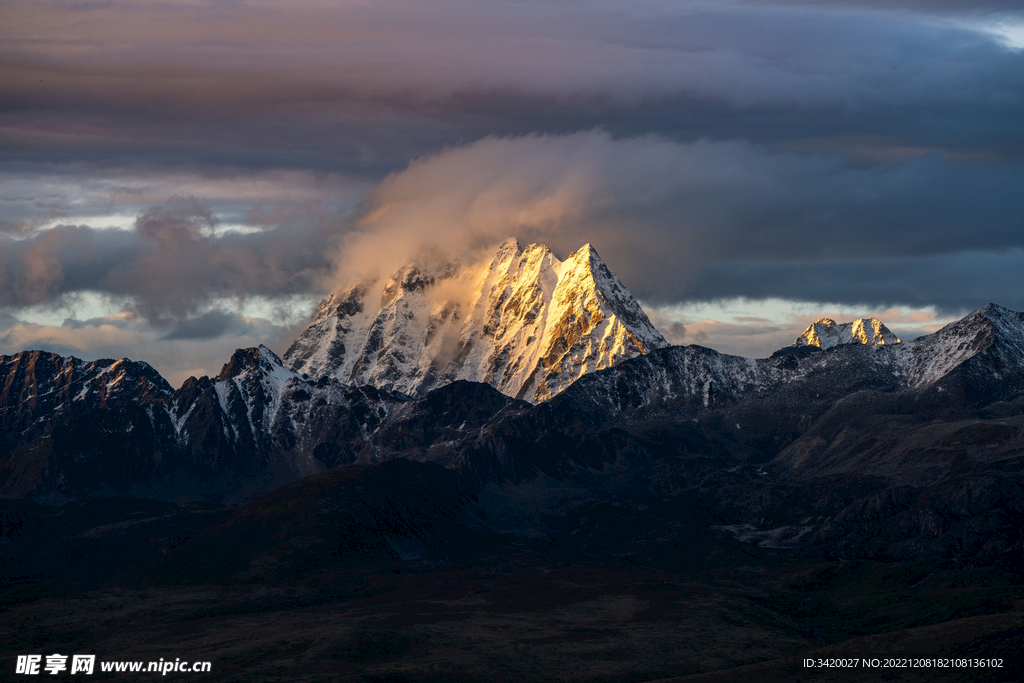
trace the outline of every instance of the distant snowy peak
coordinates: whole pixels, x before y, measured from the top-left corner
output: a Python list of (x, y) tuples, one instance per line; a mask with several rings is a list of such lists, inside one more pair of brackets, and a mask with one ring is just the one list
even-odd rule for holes
[(806, 329), (794, 342), (793, 346), (816, 346), (824, 350), (832, 347), (849, 344), (875, 345), (898, 344), (902, 341), (895, 335), (880, 321), (874, 318), (864, 318), (840, 324), (829, 318), (821, 318)]
[(314, 314), (310, 326), (285, 354), (284, 364), (294, 371), (314, 376), (329, 375), (351, 385), (370, 385), (415, 395), (460, 379), (488, 383), (510, 396), (536, 402), (548, 399), (585, 374), (668, 345), (632, 296), (589, 244), (560, 261), (547, 246), (534, 244), (523, 248), (511, 237), (503, 242), (486, 266), (473, 268), (450, 263), (427, 269), (411, 263), (400, 270), (382, 286), (365, 283), (325, 298)]

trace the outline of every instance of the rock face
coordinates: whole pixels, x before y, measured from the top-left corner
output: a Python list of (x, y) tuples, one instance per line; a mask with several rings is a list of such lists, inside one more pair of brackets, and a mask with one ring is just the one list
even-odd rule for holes
[(806, 329), (794, 342), (794, 346), (816, 346), (822, 349), (826, 349), (845, 344), (861, 344), (870, 345), (897, 344), (902, 342), (882, 322), (874, 318), (865, 318), (846, 323), (838, 324), (830, 318), (821, 318)]
[(86, 361), (41, 351), (26, 351), (9, 356), (0, 356), (0, 456), (42, 434), (55, 418), (109, 406), (144, 403), (169, 397), (173, 389), (156, 370), (144, 362), (135, 362), (127, 359)]
[(378, 290), (365, 283), (324, 299), (314, 315), (310, 326), (284, 355), (285, 365), (294, 371), (315, 376), (328, 375), (355, 386), (368, 385), (420, 396), (432, 389), (460, 379), (486, 383), (510, 396), (537, 403), (552, 398), (584, 374), (614, 366), (622, 361), (668, 345), (650, 322), (644, 311), (589, 244), (560, 262), (546, 245), (530, 245), (524, 249), (512, 238), (505, 241), (485, 268), (472, 274), (452, 264), (429, 271), (413, 265), (403, 268)]
[[(353, 462), (366, 434), (371, 432), (392, 407), (405, 400), (370, 387), (352, 388), (330, 378), (311, 379), (287, 370), (274, 352), (262, 347), (238, 350), (215, 378), (190, 378), (162, 407), (172, 422), (175, 440), (187, 461), (215, 472), (232, 470), (273, 476), (280, 484), (339, 465)], [(266, 490), (274, 482), (264, 481), (253, 490)]]

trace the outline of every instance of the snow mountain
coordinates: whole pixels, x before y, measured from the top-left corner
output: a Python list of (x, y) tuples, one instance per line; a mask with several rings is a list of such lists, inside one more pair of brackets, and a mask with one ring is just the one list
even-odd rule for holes
[(874, 318), (865, 318), (846, 323), (838, 324), (830, 318), (821, 318), (807, 328), (795, 341), (793, 346), (817, 346), (823, 350), (845, 344), (853, 344), (876, 345), (901, 343), (900, 339), (895, 335), (880, 321)]
[(371, 385), (416, 396), (459, 379), (489, 384), (507, 395), (537, 403), (552, 398), (581, 376), (668, 345), (633, 297), (588, 243), (561, 262), (547, 246), (534, 244), (524, 248), (512, 237), (503, 242), (487, 266), (474, 272), (453, 263), (431, 269), (412, 264), (401, 269), (380, 288), (366, 282), (322, 300), (309, 327), (283, 356), (287, 368), (316, 377), (327, 375), (353, 386)]

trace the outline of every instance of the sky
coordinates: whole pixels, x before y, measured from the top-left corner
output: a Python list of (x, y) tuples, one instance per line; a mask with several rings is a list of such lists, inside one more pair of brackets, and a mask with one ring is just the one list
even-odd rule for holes
[(120, 357), (147, 360), (177, 386), (189, 375), (215, 374), (234, 349), (262, 343), (283, 354), (322, 295), (354, 278), (387, 271), (426, 248), (466, 260), (511, 237), (550, 245), (560, 257), (591, 242), (672, 343), (695, 343), (758, 358), (790, 342), (818, 316), (844, 321), (874, 314), (907, 340), (991, 302), (1024, 311), (1024, 11), (1017, 0), (492, 1), (409, 0), (8, 0), (0, 4), (0, 355), (36, 347), (81, 358)]

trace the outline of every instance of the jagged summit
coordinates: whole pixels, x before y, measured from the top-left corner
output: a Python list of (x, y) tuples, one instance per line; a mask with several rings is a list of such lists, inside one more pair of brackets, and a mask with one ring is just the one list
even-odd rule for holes
[(231, 359), (223, 366), (221, 372), (216, 376), (215, 381), (224, 381), (238, 376), (252, 369), (257, 368), (272, 372), (279, 367), (283, 367), (282, 360), (267, 347), (261, 344), (257, 347), (238, 349), (233, 353)]
[(902, 343), (900, 339), (887, 328), (881, 321), (873, 317), (855, 320), (851, 322), (839, 324), (830, 318), (821, 318), (807, 328), (795, 341), (793, 346), (816, 346), (824, 350), (833, 347), (846, 344), (881, 345)]
[(314, 376), (328, 375), (357, 386), (367, 384), (416, 395), (459, 379), (488, 383), (508, 395), (536, 402), (557, 394), (582, 375), (668, 345), (635, 300), (588, 243), (561, 262), (547, 246), (532, 244), (524, 248), (512, 237), (501, 243), (487, 266), (474, 268), (452, 264), (427, 268), (408, 263), (383, 284), (364, 283), (325, 298), (312, 317), (311, 325), (283, 356), (287, 368)]

